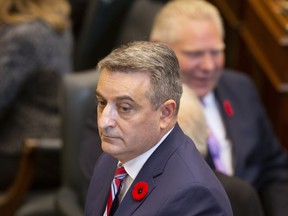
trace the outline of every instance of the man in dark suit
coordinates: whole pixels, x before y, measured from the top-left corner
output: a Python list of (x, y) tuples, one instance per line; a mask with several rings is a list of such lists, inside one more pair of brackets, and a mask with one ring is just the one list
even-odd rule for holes
[(287, 215), (288, 209), (288, 160), (287, 153), (280, 146), (271, 128), (270, 124), (254, 86), (248, 77), (235, 71), (223, 69), (224, 63), (224, 31), (222, 21), (218, 10), (208, 2), (200, 0), (194, 1), (172, 1), (165, 5), (156, 17), (150, 37), (151, 41), (158, 41), (166, 43), (174, 50), (179, 61), (183, 82), (193, 90), (204, 104), (205, 112), (209, 127), (218, 141), (218, 157), (217, 161), (212, 156), (212, 147), (209, 148), (210, 155), (207, 159), (212, 167), (220, 170), (226, 174), (236, 176), (250, 183), (259, 193), (267, 215), (277, 216), (282, 215)]
[[(173, 51), (166, 44), (147, 42), (135, 42), (116, 49), (97, 64), (100, 74), (96, 94), (98, 103), (97, 110), (98, 127), (101, 140), (101, 146), (104, 152), (96, 163), (88, 191), (85, 212), (86, 216), (119, 215), (153, 215), (157, 216), (182, 215), (232, 215), (231, 207), (227, 196), (223, 188), (196, 148), (192, 140), (186, 136), (177, 124), (177, 117), (182, 89), (178, 61)], [(121, 172), (114, 178), (115, 167), (121, 168)], [(113, 181), (113, 193), (109, 190)]]

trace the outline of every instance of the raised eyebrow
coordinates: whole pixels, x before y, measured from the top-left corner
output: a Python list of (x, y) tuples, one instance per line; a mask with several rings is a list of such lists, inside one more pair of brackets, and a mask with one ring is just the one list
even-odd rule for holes
[(204, 51), (200, 50), (185, 50), (184, 49), (183, 54), (188, 55), (199, 53), (204, 53)]
[[(206, 52), (206, 50), (196, 49), (192, 49), (188, 50), (183, 50), (182, 52), (185, 54), (191, 54)], [(220, 44), (211, 49), (212, 51), (214, 50), (221, 51), (225, 50), (225, 44), (223, 43)]]
[(104, 97), (101, 93), (100, 94), (97, 90), (95, 93), (96, 98), (97, 97), (105, 98)]
[(132, 102), (135, 103), (135, 100), (129, 96), (125, 95), (121, 96), (120, 96), (115, 99), (118, 101), (120, 101), (127, 100)]
[[(134, 102), (136, 101), (129, 96), (125, 95), (122, 96), (120, 96), (116, 97), (116, 100), (119, 101), (124, 100), (128, 100)], [(100, 97), (105, 99), (105, 98), (100, 92), (96, 91), (96, 97)]]

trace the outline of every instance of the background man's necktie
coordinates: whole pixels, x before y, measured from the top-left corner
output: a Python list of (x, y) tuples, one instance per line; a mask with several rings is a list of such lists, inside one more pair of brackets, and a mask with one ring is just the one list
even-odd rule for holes
[[(221, 147), (219, 142), (213, 132), (210, 126), (209, 131), (208, 148), (214, 165), (216, 170), (225, 174), (229, 173), (228, 172), (228, 171), (225, 166), (225, 165), (221, 159)], [(201, 104), (202, 104), (204, 109), (206, 108), (206, 105), (202, 98), (201, 100), (200, 98)]]
[(224, 164), (221, 160), (220, 153), (220, 145), (217, 139), (213, 133), (213, 132), (210, 128), (210, 133), (208, 143), (208, 148), (212, 157), (213, 162), (216, 169), (217, 170), (222, 173), (227, 174), (227, 169), (226, 169)]
[[(123, 166), (117, 166), (117, 168), (115, 172), (113, 181), (112, 182), (110, 191), (109, 196), (107, 202), (105, 215), (113, 215), (118, 206), (118, 197), (117, 197), (121, 189), (121, 187), (123, 180), (127, 175), (127, 174)], [(112, 207), (113, 204), (113, 209)]]

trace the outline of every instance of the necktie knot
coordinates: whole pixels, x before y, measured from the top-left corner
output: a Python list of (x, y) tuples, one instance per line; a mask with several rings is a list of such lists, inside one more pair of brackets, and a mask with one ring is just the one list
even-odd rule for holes
[(114, 177), (117, 179), (122, 180), (126, 177), (127, 173), (124, 167), (122, 166), (117, 166), (117, 168), (115, 172)]

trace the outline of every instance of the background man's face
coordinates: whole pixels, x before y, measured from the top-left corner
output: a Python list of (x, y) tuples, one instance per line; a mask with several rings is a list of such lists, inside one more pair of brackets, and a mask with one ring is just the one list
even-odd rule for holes
[(222, 36), (217, 27), (216, 24), (209, 20), (186, 20), (180, 29), (181, 32), (178, 33), (179, 37), (175, 42), (169, 44), (175, 52), (179, 61), (181, 73), (182, 71), (183, 82), (188, 86), (195, 91), (198, 97), (202, 97), (206, 95), (211, 91), (212, 91), (217, 84), (222, 73), (222, 69), (224, 64), (224, 44)]

